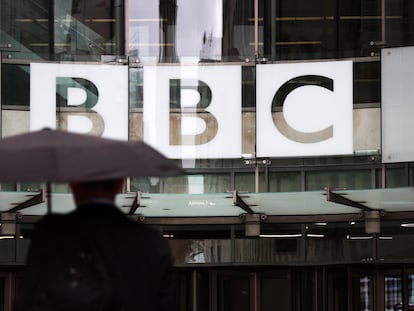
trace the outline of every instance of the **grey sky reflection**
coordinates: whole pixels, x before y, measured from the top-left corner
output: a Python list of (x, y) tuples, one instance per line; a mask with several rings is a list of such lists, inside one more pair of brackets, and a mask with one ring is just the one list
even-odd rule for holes
[[(222, 0), (177, 0), (176, 50), (177, 56), (182, 60), (189, 58), (195, 58), (197, 61), (202, 53), (205, 58), (218, 59), (221, 54), (221, 45), (223, 22), (222, 23), (223, 10)], [(159, 1), (136, 0), (130, 1), (129, 20), (129, 38), (130, 50), (134, 50), (138, 57), (157, 57), (159, 53), (159, 49), (155, 45), (160, 42), (159, 19)], [(203, 37), (207, 39), (203, 47)], [(142, 20), (146, 22), (137, 22), (137, 20)]]

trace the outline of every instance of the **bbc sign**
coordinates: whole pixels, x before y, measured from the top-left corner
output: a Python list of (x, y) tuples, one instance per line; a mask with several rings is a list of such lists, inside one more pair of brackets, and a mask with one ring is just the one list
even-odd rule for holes
[[(353, 154), (352, 61), (264, 65), (258, 65), (256, 69), (256, 157), (276, 157)], [(242, 156), (242, 110), (241, 65), (210, 66), (143, 66), (144, 95), (143, 118), (143, 140), (170, 158), (238, 158)], [(65, 116), (64, 124), (67, 130), (94, 134), (117, 139), (128, 139), (128, 68), (123, 66), (64, 64), (44, 64), (32, 63), (31, 68), (31, 110), (30, 115), (31, 131), (46, 127), (56, 128), (56, 109), (60, 110)]]

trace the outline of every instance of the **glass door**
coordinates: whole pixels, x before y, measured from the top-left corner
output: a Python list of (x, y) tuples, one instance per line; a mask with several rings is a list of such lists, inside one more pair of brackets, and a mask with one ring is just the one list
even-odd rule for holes
[(401, 269), (374, 269), (352, 270), (352, 279), (351, 283), (352, 299), (352, 306), (351, 310), (370, 311), (393, 311), (414, 310), (414, 296), (411, 292), (414, 287), (414, 273), (404, 273), (402, 266)]
[(292, 283), (291, 271), (285, 268), (280, 270), (264, 271), (217, 271), (216, 275), (217, 279), (216, 301), (217, 311), (289, 311), (293, 310)]
[(218, 271), (217, 276), (217, 302), (216, 306), (218, 311), (254, 311), (254, 299), (253, 294), (254, 292), (252, 279), (253, 273), (242, 271)]

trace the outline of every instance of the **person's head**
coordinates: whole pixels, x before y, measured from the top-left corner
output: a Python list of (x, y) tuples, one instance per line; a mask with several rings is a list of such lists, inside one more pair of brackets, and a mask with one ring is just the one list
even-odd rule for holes
[(95, 199), (104, 199), (109, 200), (113, 202), (115, 200), (115, 196), (122, 191), (123, 183), (123, 179), (113, 179), (109, 180), (94, 181), (82, 182), (71, 182), (70, 185), (74, 198), (76, 204), (78, 205), (84, 202)]

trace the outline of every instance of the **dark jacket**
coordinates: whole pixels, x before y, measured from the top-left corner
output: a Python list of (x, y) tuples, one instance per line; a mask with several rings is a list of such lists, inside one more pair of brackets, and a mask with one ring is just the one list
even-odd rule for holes
[(142, 224), (136, 223), (126, 217), (116, 206), (96, 202), (81, 206), (75, 211), (66, 215), (48, 215), (38, 224), (32, 239), (32, 244), (27, 261), (27, 269), (25, 273), (22, 294), (17, 297), (17, 311), (29, 311), (39, 297), (39, 289), (45, 278), (49, 260), (59, 252), (64, 252), (67, 239), (77, 237), (78, 232), (81, 232), (81, 238), (92, 242), (104, 259), (106, 265), (111, 274), (112, 290), (121, 309), (126, 311), (133, 310), (156, 311), (173, 310), (175, 305), (174, 300), (174, 292), (171, 267), (171, 255), (167, 240), (163, 239), (158, 232)]

